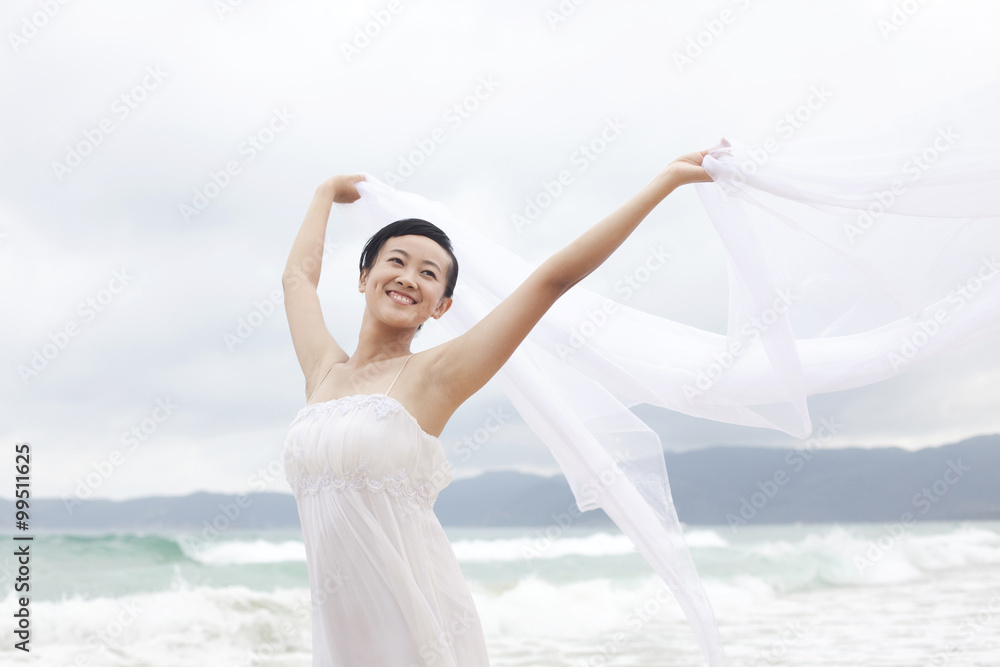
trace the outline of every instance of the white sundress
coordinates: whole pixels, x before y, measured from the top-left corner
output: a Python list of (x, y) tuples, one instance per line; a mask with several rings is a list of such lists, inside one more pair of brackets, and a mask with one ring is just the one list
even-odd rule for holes
[(385, 394), (358, 394), (306, 405), (291, 422), (282, 453), (287, 478), (295, 497), (305, 545), (312, 603), (313, 667), (476, 667), (489, 665), (481, 623), (468, 587), (450, 543), (432, 508), (439, 492), (452, 481), (441, 440), (423, 431), (413, 416), (397, 400), (387, 395), (408, 361), (408, 356)]

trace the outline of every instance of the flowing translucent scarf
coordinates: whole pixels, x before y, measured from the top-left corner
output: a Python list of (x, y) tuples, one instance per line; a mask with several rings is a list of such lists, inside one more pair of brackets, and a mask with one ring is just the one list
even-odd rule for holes
[[(570, 484), (580, 511), (602, 507), (665, 581), (688, 618), (709, 666), (724, 665), (725, 655), (715, 616), (688, 550), (672, 500), (660, 438), (628, 408), (645, 403), (720, 422), (776, 429), (803, 439), (813, 432), (806, 397), (870, 384), (905, 371), (922, 360), (1000, 331), (1000, 123), (1000, 86), (995, 83), (859, 133), (752, 147), (721, 141), (703, 161), (712, 182), (694, 186), (726, 250), (730, 290), (727, 334), (706, 331), (637, 310), (576, 285), (558, 300), (495, 377), (515, 408), (552, 452)], [(536, 268), (477, 232), (473, 223), (453, 216), (443, 204), (391, 188), (367, 173), (358, 202), (334, 206), (366, 238), (391, 221), (414, 217), (433, 221), (452, 238), (461, 273), (451, 309), (438, 322), (450, 336), (459, 336), (484, 317)]]

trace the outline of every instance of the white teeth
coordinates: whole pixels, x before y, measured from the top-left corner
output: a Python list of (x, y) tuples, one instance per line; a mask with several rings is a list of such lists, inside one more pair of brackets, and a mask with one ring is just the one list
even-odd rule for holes
[(410, 305), (416, 302), (411, 299), (409, 300), (398, 293), (394, 292), (390, 292), (389, 296), (398, 302), (403, 304)]

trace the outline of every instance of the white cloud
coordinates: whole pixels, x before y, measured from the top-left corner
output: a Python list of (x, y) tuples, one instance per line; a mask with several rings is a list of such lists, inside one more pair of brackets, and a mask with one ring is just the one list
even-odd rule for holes
[[(553, 30), (544, 14), (558, 3), (455, 4), (432, 0), (410, 3), (349, 63), (341, 48), (382, 3), (243, 3), (220, 19), (210, 2), (155, 5), (113, 0), (67, 5), (17, 51), (7, 42), (0, 82), (10, 101), (1, 107), (0, 274), (7, 370), (0, 382), (6, 418), (0, 429), (6, 439), (29, 440), (39, 447), (35, 494), (61, 496), (117, 445), (121, 430), (145, 417), (157, 398), (171, 396), (183, 405), (101, 491), (115, 497), (196, 490), (247, 490), (248, 475), (279, 452), (284, 428), (303, 402), (303, 387), (281, 307), (234, 352), (222, 340), (274, 287), (315, 185), (335, 173), (368, 171), (381, 178), (437, 126), (448, 136), (402, 186), (448, 203), (492, 237), (534, 262), (561, 248), (645, 185), (673, 156), (713, 144), (722, 135), (753, 141), (773, 135), (775, 124), (817, 84), (829, 85), (835, 96), (800, 133), (803, 137), (870, 125), (931, 97), (944, 97), (996, 77), (1000, 47), (992, 34), (1000, 9), (994, 2), (929, 3), (887, 39), (877, 29), (893, 3), (852, 1), (819, 7), (800, 2), (584, 3)], [(983, 343), (879, 385), (810, 400), (816, 414), (843, 413), (843, 444), (928, 445), (1000, 429), (989, 391), (1000, 371), (1000, 360)], [(722, 252), (692, 191), (672, 194), (586, 284), (609, 294), (651, 246), (665, 245), (675, 259), (633, 298), (641, 308), (719, 332), (724, 325), (726, 285)], [(329, 239), (343, 243), (328, 260), (320, 290), (333, 334), (352, 350), (364, 303), (355, 290), (360, 243), (332, 219)], [(509, 220), (613, 116), (629, 127), (531, 227), (518, 234)], [(79, 301), (97, 295), (123, 265), (137, 277), (26, 386), (15, 369), (78, 315)], [(779, 433), (649, 413), (667, 447), (786, 442)], [(499, 468), (548, 469), (552, 457), (523, 424), (510, 424), (468, 464), (468, 470)], [(451, 443), (477, 428), (485, 408), (504, 400), (490, 385), (456, 412), (441, 438)], [(186, 225), (177, 209), (232, 159), (242, 168), (203, 212)], [(673, 55), (727, 7), (737, 16), (688, 68), (678, 72)], [(60, 182), (51, 167), (109, 116), (115, 128)], [(240, 145), (265, 127), (275, 108), (288, 109), (294, 120), (250, 160)], [(148, 67), (161, 67), (167, 76), (120, 119), (111, 105), (142, 82)], [(500, 84), (456, 125), (445, 115), (490, 75)], [(3, 25), (14, 33), (38, 3), (10, 3)], [(437, 335), (429, 325), (413, 345), (423, 350)]]

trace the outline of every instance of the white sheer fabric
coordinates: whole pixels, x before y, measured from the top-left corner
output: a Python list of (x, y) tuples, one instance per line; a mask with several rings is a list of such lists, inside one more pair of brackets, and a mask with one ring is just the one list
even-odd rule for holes
[[(726, 336), (641, 312), (576, 285), (553, 306), (496, 377), (517, 411), (551, 450), (565, 474), (581, 510), (604, 509), (668, 585), (689, 620), (709, 665), (723, 665), (726, 658), (714, 615), (691, 558), (673, 505), (660, 438), (628, 408), (642, 402), (721, 422), (777, 429), (804, 438), (813, 431), (805, 397), (872, 383), (906, 370), (918, 361), (1000, 330), (1000, 283), (996, 253), (1000, 246), (1000, 145), (995, 117), (1000, 105), (997, 84), (858, 134), (752, 148), (722, 141), (703, 162), (714, 182), (695, 185), (727, 252), (730, 283), (729, 324)], [(334, 206), (365, 238), (393, 220), (414, 217), (432, 221), (451, 236), (461, 268), (453, 307), (437, 322), (454, 337), (466, 331), (511, 293), (536, 268), (476, 232), (474, 225), (453, 216), (444, 205), (388, 187), (367, 173), (357, 203)]]

